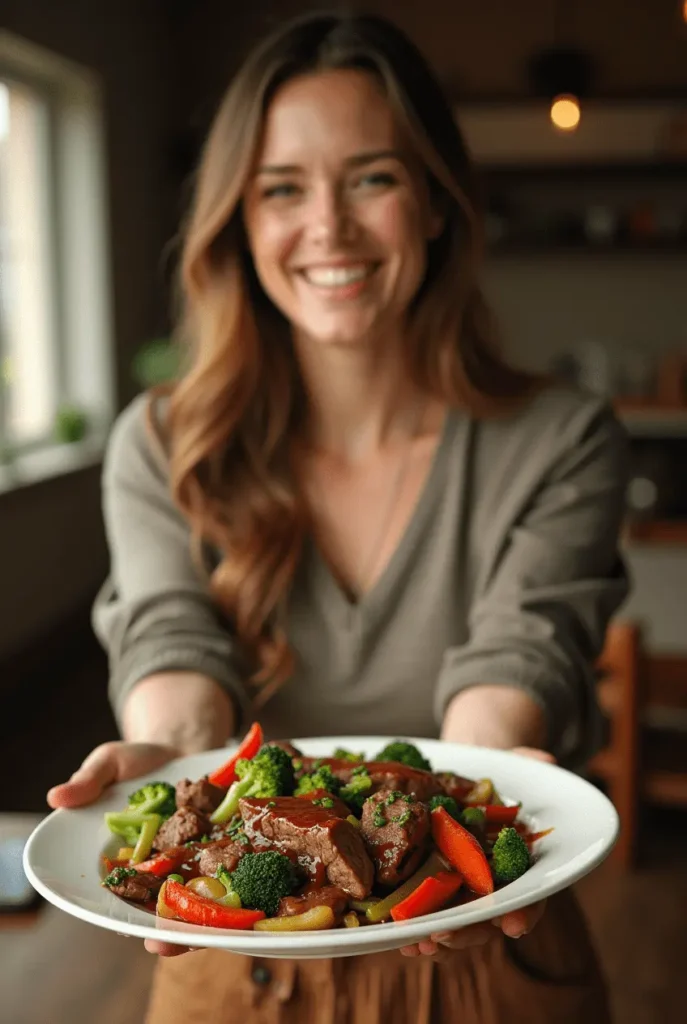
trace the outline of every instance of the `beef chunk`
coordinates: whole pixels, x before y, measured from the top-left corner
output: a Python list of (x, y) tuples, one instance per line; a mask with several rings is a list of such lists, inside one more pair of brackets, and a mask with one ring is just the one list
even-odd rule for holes
[(425, 770), (413, 768), (393, 762), (368, 762), (366, 766), (373, 781), (373, 790), (387, 789), (414, 796), (417, 801), (427, 801), (433, 796), (444, 792), (444, 788), (433, 774)]
[(148, 902), (156, 897), (164, 879), (148, 872), (137, 872), (132, 876), (127, 877), (118, 885), (109, 887), (114, 894), (123, 898), (139, 902)]
[[(432, 796), (446, 792), (445, 788), (436, 776), (430, 772), (393, 762), (362, 762), (368, 770), (373, 782), (372, 792), (384, 788), (394, 789), (405, 794), (413, 794), (417, 800), (428, 801)], [(307, 758), (303, 759), (302, 773), (308, 773), (312, 771), (316, 762), (328, 764), (335, 776), (345, 783), (350, 781), (353, 771), (358, 765), (352, 762), (330, 758)]]
[(413, 874), (425, 858), (428, 848), (430, 829), (430, 814), (426, 805), (394, 790), (382, 789), (364, 803), (361, 829), (374, 863), (377, 880), (383, 885), (395, 887)]
[(322, 757), (316, 758), (303, 755), (300, 759), (302, 763), (302, 767), (297, 774), (311, 774), (318, 765), (325, 764), (331, 767), (333, 774), (343, 782), (349, 781), (351, 776), (352, 771), (360, 762), (354, 762), (344, 759), (338, 759), (330, 757)]
[(347, 805), (342, 801), (324, 789), (312, 790), (307, 793), (299, 795), (299, 799), (309, 801), (316, 806), (321, 806), (326, 808), (331, 815), (343, 818), (347, 818), (351, 812)]
[(225, 794), (225, 790), (212, 784), (206, 779), (195, 782), (185, 779), (179, 782), (176, 787), (176, 808), (189, 807), (205, 815), (210, 815), (220, 804)]
[(245, 830), (256, 852), (271, 848), (287, 854), (292, 853), (304, 867), (312, 862), (324, 865), (329, 882), (341, 888), (354, 898), (362, 899), (370, 894), (373, 882), (374, 868), (365, 847), (360, 830), (346, 820), (334, 815), (331, 810), (294, 797), (282, 797), (274, 800), (260, 799), (241, 799), (240, 806)]
[(457, 802), (462, 802), (475, 785), (475, 781), (458, 775), (452, 772), (440, 772), (435, 774), (435, 778), (439, 781), (444, 788), (446, 794), (454, 798)]
[(200, 850), (198, 861), (198, 870), (200, 875), (209, 876), (214, 876), (218, 867), (223, 866), (229, 871), (233, 871), (244, 854), (251, 849), (228, 838), (219, 841), (203, 844)]
[(154, 840), (154, 849), (162, 850), (181, 845), (200, 838), (205, 834), (209, 833), (211, 826), (209, 820), (197, 811), (190, 807), (181, 807), (167, 821), (163, 823)]
[(321, 888), (317, 888), (298, 896), (290, 896), (282, 898), (280, 902), (277, 916), (291, 916), (304, 913), (317, 906), (327, 905), (333, 910), (337, 925), (348, 909), (349, 899), (347, 895), (341, 888), (329, 885)]

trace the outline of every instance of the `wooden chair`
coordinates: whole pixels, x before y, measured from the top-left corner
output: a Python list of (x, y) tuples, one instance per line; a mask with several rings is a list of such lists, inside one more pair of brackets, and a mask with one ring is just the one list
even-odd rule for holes
[(610, 625), (600, 662), (599, 701), (609, 723), (609, 743), (587, 766), (589, 774), (604, 781), (621, 820), (621, 833), (612, 857), (622, 866), (629, 868), (636, 865), (641, 802), (687, 807), (687, 732), (675, 729), (673, 722), (676, 714), (687, 713), (687, 657), (651, 656), (644, 650), (639, 624), (633, 622), (615, 621)]

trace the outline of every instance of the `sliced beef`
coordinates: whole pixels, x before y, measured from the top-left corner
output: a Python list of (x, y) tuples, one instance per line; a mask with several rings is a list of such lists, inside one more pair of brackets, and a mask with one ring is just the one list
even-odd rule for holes
[(420, 769), (413, 768), (394, 762), (368, 762), (366, 766), (373, 781), (373, 790), (389, 789), (414, 796), (417, 801), (427, 801), (433, 796), (444, 792), (444, 788), (438, 779), (430, 772)]
[(156, 897), (164, 879), (148, 872), (136, 872), (136, 874), (126, 878), (118, 885), (109, 887), (114, 894), (123, 898), (139, 902), (148, 902)]
[(333, 774), (343, 782), (349, 781), (353, 769), (364, 762), (354, 762), (344, 759), (338, 759), (330, 757), (313, 757), (303, 756), (300, 758), (302, 766), (296, 774), (311, 774), (317, 765), (325, 764), (331, 767)]
[[(421, 769), (417, 769), (395, 762), (361, 762), (367, 769), (373, 781), (372, 793), (381, 788), (391, 788), (406, 794), (414, 794), (417, 800), (428, 801), (432, 796), (446, 792), (440, 780), (432, 773)], [(335, 776), (345, 783), (350, 781), (353, 771), (360, 766), (352, 762), (331, 758), (309, 758), (304, 756), (302, 774), (311, 772), (317, 762), (328, 764)]]
[(179, 781), (176, 787), (176, 808), (189, 807), (203, 814), (210, 815), (219, 806), (225, 794), (225, 790), (212, 784), (206, 779), (202, 779), (197, 782), (186, 779)]
[(364, 803), (362, 816), (361, 829), (374, 863), (376, 876), (380, 884), (395, 887), (412, 875), (428, 854), (430, 830), (430, 814), (426, 805), (394, 790), (382, 789)]
[(475, 786), (475, 781), (450, 772), (435, 773), (435, 777), (442, 785), (447, 795), (452, 797), (460, 803)]
[(308, 868), (310, 863), (324, 865), (328, 882), (341, 888), (354, 898), (363, 899), (371, 893), (374, 876), (374, 868), (364, 844), (360, 829), (336, 815), (329, 809), (295, 797), (282, 797), (274, 800), (258, 799), (241, 799), (240, 806), (245, 830), (255, 850), (273, 849), (296, 856), (299, 863)]
[(347, 805), (323, 788), (299, 795), (298, 799), (306, 800), (317, 806), (325, 807), (332, 815), (343, 818), (347, 818), (351, 812)]
[(315, 889), (298, 896), (290, 896), (282, 898), (279, 905), (277, 916), (292, 916), (304, 913), (317, 906), (324, 905), (329, 906), (334, 913), (337, 925), (348, 909), (349, 898), (343, 890), (336, 886), (327, 885), (321, 888)]
[(233, 871), (241, 858), (250, 848), (228, 838), (219, 841), (203, 844), (200, 848), (198, 860), (198, 870), (200, 875), (207, 876), (214, 876), (218, 867), (223, 866), (229, 871)]
[(210, 832), (211, 825), (207, 817), (190, 807), (181, 807), (161, 826), (154, 840), (154, 850), (165, 850), (176, 846), (183, 845), (187, 842), (198, 839)]

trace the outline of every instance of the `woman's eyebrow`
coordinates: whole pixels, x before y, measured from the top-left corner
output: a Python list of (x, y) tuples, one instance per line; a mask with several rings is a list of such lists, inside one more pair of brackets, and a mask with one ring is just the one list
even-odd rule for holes
[[(384, 159), (394, 159), (404, 163), (403, 153), (396, 150), (387, 149), (383, 150), (366, 151), (353, 155), (345, 159), (344, 163), (349, 166), (360, 167)], [(303, 171), (303, 167), (297, 164), (270, 164), (257, 167), (256, 175), (264, 174), (279, 175), (299, 173)]]

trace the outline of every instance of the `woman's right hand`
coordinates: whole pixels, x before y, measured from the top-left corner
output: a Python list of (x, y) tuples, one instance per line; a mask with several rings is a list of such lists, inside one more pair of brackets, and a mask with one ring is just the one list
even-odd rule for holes
[[(74, 808), (91, 803), (98, 799), (107, 786), (152, 772), (180, 754), (174, 747), (151, 743), (116, 741), (103, 744), (94, 749), (68, 781), (51, 788), (47, 795), (47, 802), (53, 808)], [(186, 947), (145, 939), (145, 945), (149, 952), (167, 956), (176, 955), (187, 951)]]
[(53, 808), (74, 808), (91, 803), (98, 799), (105, 788), (111, 784), (140, 776), (155, 770), (180, 754), (174, 747), (148, 743), (115, 741), (102, 744), (93, 750), (67, 782), (55, 786), (47, 793), (47, 802)]

